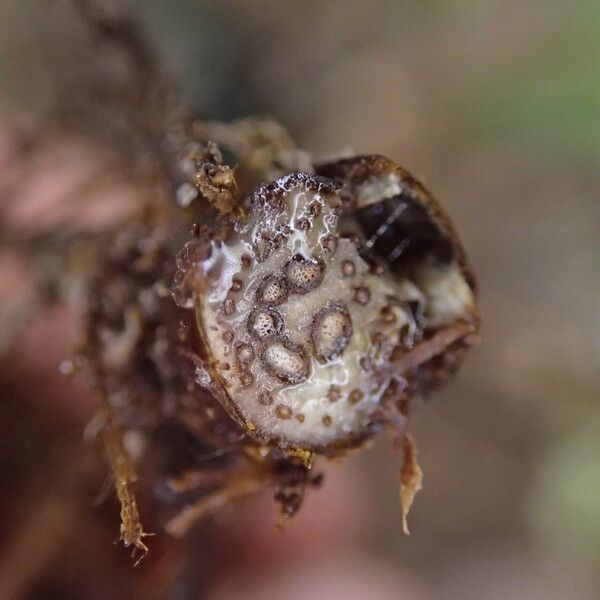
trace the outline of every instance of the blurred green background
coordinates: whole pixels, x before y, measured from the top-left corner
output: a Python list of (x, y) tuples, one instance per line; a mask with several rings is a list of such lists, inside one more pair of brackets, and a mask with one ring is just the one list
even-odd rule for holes
[[(418, 410), (412, 423), (425, 480), (410, 517), (412, 536), (401, 535), (396, 482), (397, 460), (382, 440), (369, 453), (353, 458), (370, 509), (352, 542), (352, 553), (402, 576), (410, 593), (398, 588), (391, 597), (564, 599), (600, 597), (600, 109), (600, 3), (594, 0), (505, 2), (485, 0), (452, 0), (443, 2), (375, 0), (301, 1), (142, 1), (125, 3), (144, 24), (168, 70), (181, 82), (187, 101), (202, 115), (222, 120), (253, 114), (272, 115), (288, 127), (300, 146), (320, 156), (346, 151), (387, 154), (425, 181), (452, 216), (479, 278), (484, 337), (455, 381)], [(4, 0), (0, 7), (0, 69), (2, 102), (9, 110), (41, 111), (51, 98), (61, 61), (70, 51), (66, 23), (43, 14), (48, 6)], [(66, 62), (66, 76), (82, 66)]]

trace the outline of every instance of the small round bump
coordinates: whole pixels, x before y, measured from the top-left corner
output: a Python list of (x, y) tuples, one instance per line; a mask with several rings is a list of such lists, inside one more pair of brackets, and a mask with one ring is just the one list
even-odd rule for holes
[(296, 223), (297, 228), (301, 231), (306, 231), (310, 230), (311, 226), (310, 220), (306, 218), (300, 218)]
[(369, 272), (374, 275), (379, 276), (381, 276), (384, 272), (385, 271), (384, 267), (381, 263), (377, 262), (374, 262), (370, 264), (369, 268)]
[(327, 396), (328, 400), (332, 403), (334, 403), (341, 399), (341, 391), (339, 387), (335, 385), (331, 385), (328, 391)]
[(395, 313), (392, 307), (388, 306), (384, 306), (381, 310), (380, 313), (382, 321), (387, 324), (392, 324), (396, 322), (397, 318)]
[(239, 292), (242, 288), (243, 284), (241, 279), (235, 276), (232, 280), (232, 284), (230, 290), (232, 292)]
[(270, 406), (273, 402), (273, 398), (272, 394), (268, 391), (267, 390), (263, 390), (258, 394), (258, 398), (257, 399), (259, 403), (260, 404), (264, 406)]
[(250, 313), (247, 323), (248, 329), (250, 333), (259, 339), (263, 340), (280, 334), (283, 330), (283, 319), (279, 312), (269, 307), (264, 309), (256, 309)]
[(317, 359), (322, 362), (333, 360), (343, 353), (349, 342), (353, 332), (352, 324), (350, 315), (344, 304), (334, 304), (323, 309), (315, 316), (311, 332), (311, 338)]
[(231, 298), (226, 298), (226, 299), (223, 304), (223, 311), (225, 315), (230, 316), (235, 312), (235, 301)]
[(358, 389), (353, 389), (349, 395), (348, 400), (351, 405), (355, 405), (356, 404), (362, 400), (364, 395), (362, 391)]
[(257, 291), (256, 298), (259, 303), (271, 306), (279, 305), (286, 301), (288, 296), (288, 286), (285, 278), (279, 277), (273, 274), (272, 274), (264, 278)]
[(254, 379), (253, 375), (249, 372), (248, 371), (244, 371), (239, 375), (240, 382), (242, 386), (247, 388), (252, 386), (254, 383)]
[(252, 258), (247, 254), (243, 254), (241, 257), (241, 265), (243, 269), (249, 269), (252, 265)]
[(291, 289), (294, 293), (305, 294), (317, 288), (323, 280), (325, 269), (325, 265), (320, 261), (308, 259), (297, 253), (285, 266), (284, 270)]
[(354, 289), (353, 300), (359, 304), (363, 305), (367, 305), (370, 299), (371, 295), (369, 288), (363, 286), (359, 286)]
[(322, 422), (325, 427), (330, 427), (332, 423), (332, 420), (331, 416), (327, 415), (324, 415), (322, 419)]
[(292, 384), (296, 384), (301, 383), (307, 379), (309, 372), (309, 362), (302, 346), (295, 344), (289, 340), (284, 338), (274, 338), (266, 344), (261, 356), (263, 364), (267, 371), (272, 375), (282, 381)]
[(356, 272), (356, 268), (354, 262), (350, 260), (344, 260), (341, 265), (341, 269), (343, 277), (350, 277), (354, 276)]
[(290, 419), (292, 415), (292, 411), (291, 410), (287, 405), (279, 404), (275, 409), (275, 413), (278, 418), (284, 420)]
[(248, 344), (244, 343), (240, 343), (236, 346), (235, 351), (236, 361), (239, 368), (245, 370), (251, 364), (255, 357), (255, 352), (253, 348)]
[(334, 255), (337, 249), (338, 241), (337, 237), (331, 234), (329, 234), (323, 239), (322, 243), (323, 251), (330, 255)]

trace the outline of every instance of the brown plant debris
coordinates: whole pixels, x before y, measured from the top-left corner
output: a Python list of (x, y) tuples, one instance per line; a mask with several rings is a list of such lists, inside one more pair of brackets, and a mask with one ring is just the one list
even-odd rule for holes
[(142, 553), (135, 562), (136, 567), (148, 552), (148, 548), (142, 539), (155, 534), (144, 532), (141, 522), (133, 485), (136, 480), (136, 475), (127, 452), (123, 444), (122, 434), (113, 422), (109, 411), (102, 431), (102, 437), (108, 464), (112, 473), (116, 493), (120, 506), (120, 515), (121, 521), (119, 538), (126, 547), (133, 546), (132, 557), (135, 557), (138, 551)]
[(407, 520), (408, 515), (416, 494), (422, 489), (422, 483), (423, 473), (417, 461), (417, 449), (414, 439), (411, 434), (406, 433), (403, 437), (402, 444), (403, 464), (400, 471), (400, 495), (402, 518), (402, 526), (404, 534), (410, 535)]

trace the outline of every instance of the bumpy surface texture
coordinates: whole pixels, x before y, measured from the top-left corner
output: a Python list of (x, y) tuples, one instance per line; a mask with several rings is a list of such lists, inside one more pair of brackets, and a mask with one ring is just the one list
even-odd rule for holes
[(203, 353), (207, 368), (199, 382), (210, 387), (231, 415), (256, 439), (282, 447), (315, 450), (346, 447), (366, 438), (389, 419), (402, 420), (397, 403), (408, 388), (409, 372), (420, 366), (406, 357), (429, 338), (436, 340), (418, 354), (425, 363), (463, 335), (461, 331), (440, 342), (434, 335), (458, 322), (473, 322), (474, 297), (462, 259), (452, 235), (423, 204), (413, 180), (407, 182), (388, 160), (379, 171), (360, 166), (360, 162), (323, 167), (329, 177), (295, 173), (261, 186), (245, 199), (245, 218), (229, 221), (218, 235), (202, 236), (185, 249), (178, 279), (180, 286), (192, 286), (192, 293), (182, 294), (184, 307), (194, 308), (204, 346)]

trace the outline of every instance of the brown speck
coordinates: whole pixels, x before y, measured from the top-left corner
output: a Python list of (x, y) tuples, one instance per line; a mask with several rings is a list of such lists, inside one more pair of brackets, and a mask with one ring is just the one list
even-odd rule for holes
[(272, 274), (264, 278), (256, 293), (257, 300), (261, 303), (273, 306), (281, 304), (287, 299), (288, 293), (288, 285), (285, 279)]
[(305, 415), (301, 413), (300, 413), (295, 416), (295, 417), (298, 422), (303, 423), (304, 423), (305, 419)]
[(396, 379), (392, 379), (388, 385), (386, 389), (383, 394), (384, 399), (389, 399), (397, 397), (400, 392), (400, 387), (398, 382)]
[(322, 243), (323, 248), (326, 253), (330, 254), (334, 254), (337, 248), (338, 241), (335, 235), (329, 234), (324, 239)]
[(350, 277), (355, 275), (356, 271), (355, 265), (353, 261), (349, 260), (344, 260), (341, 265), (341, 269), (343, 277)]
[(243, 387), (250, 387), (252, 386), (254, 382), (254, 378), (252, 374), (246, 371), (244, 371), (239, 375), (240, 382)]
[(311, 228), (311, 224), (309, 219), (303, 218), (299, 218), (296, 224), (297, 228), (301, 231), (307, 231)]
[(223, 311), (226, 315), (230, 316), (231, 315), (235, 312), (235, 301), (231, 298), (227, 298), (224, 303), (223, 306)]
[(318, 217), (320, 215), (321, 211), (321, 205), (316, 202), (315, 202), (310, 205), (309, 210), (310, 215), (314, 218)]
[(346, 306), (338, 302), (319, 311), (315, 316), (311, 330), (311, 339), (317, 359), (321, 362), (331, 361), (341, 355), (348, 345), (353, 333), (352, 321)]
[(189, 326), (182, 321), (180, 321), (177, 329), (177, 333), (179, 341), (184, 342), (188, 339), (189, 333)]
[(239, 343), (235, 349), (236, 361), (238, 365), (241, 369), (246, 369), (250, 363), (254, 360), (255, 356), (254, 349), (249, 344), (243, 343)]
[(249, 269), (252, 265), (252, 259), (249, 255), (245, 254), (244, 253), (241, 257), (241, 265), (243, 269)]
[(394, 362), (398, 360), (403, 356), (405, 352), (401, 345), (395, 345), (392, 350), (389, 361)]
[(349, 237), (350, 241), (353, 243), (356, 248), (360, 250), (362, 248), (363, 242), (363, 238), (357, 233), (351, 233)]
[(302, 346), (296, 344), (285, 338), (272, 338), (264, 347), (261, 357), (264, 367), (270, 374), (284, 382), (295, 384), (304, 382), (307, 378), (309, 374), (309, 364), (307, 355)]
[(326, 415), (322, 417), (322, 422), (325, 427), (330, 427), (332, 423), (332, 419), (331, 416), (327, 415)]
[(381, 318), (385, 324), (391, 324), (396, 322), (396, 316), (393, 310), (390, 306), (384, 306), (381, 310)]
[(301, 294), (307, 293), (317, 288), (321, 283), (323, 279), (325, 270), (325, 265), (320, 261), (307, 259), (298, 253), (285, 265), (284, 270), (291, 288), (293, 292)]
[(368, 356), (364, 356), (360, 358), (359, 363), (360, 367), (367, 372), (370, 368), (370, 362)]
[(230, 344), (232, 343), (234, 339), (234, 335), (233, 331), (229, 330), (228, 330), (223, 333), (222, 337), (225, 342), (225, 343)]
[(378, 276), (382, 275), (384, 272), (384, 267), (381, 263), (374, 262), (369, 266), (370, 273)]
[(279, 419), (286, 420), (292, 417), (292, 411), (287, 405), (278, 404), (275, 410), (276, 415)]
[(354, 301), (359, 304), (364, 305), (368, 304), (371, 295), (369, 288), (364, 286), (360, 286), (355, 288), (353, 297)]
[(283, 330), (283, 317), (272, 307), (254, 309), (250, 314), (247, 321), (247, 325), (249, 332), (260, 339), (265, 339), (280, 334)]
[(332, 403), (334, 403), (338, 401), (341, 397), (341, 392), (339, 387), (335, 385), (331, 385), (328, 391), (327, 396), (328, 400)]
[(364, 395), (362, 391), (358, 389), (354, 389), (350, 394), (348, 399), (349, 403), (353, 405), (356, 404), (361, 401)]
[(230, 370), (231, 368), (231, 364), (226, 362), (221, 364), (221, 368), (226, 371)]
[(258, 401), (261, 405), (266, 406), (270, 406), (273, 402), (273, 398), (270, 392), (269, 392), (265, 390), (261, 392), (260, 392), (258, 396)]
[(234, 277), (232, 281), (232, 284), (230, 290), (232, 292), (239, 292), (242, 288), (242, 282), (240, 278)]

